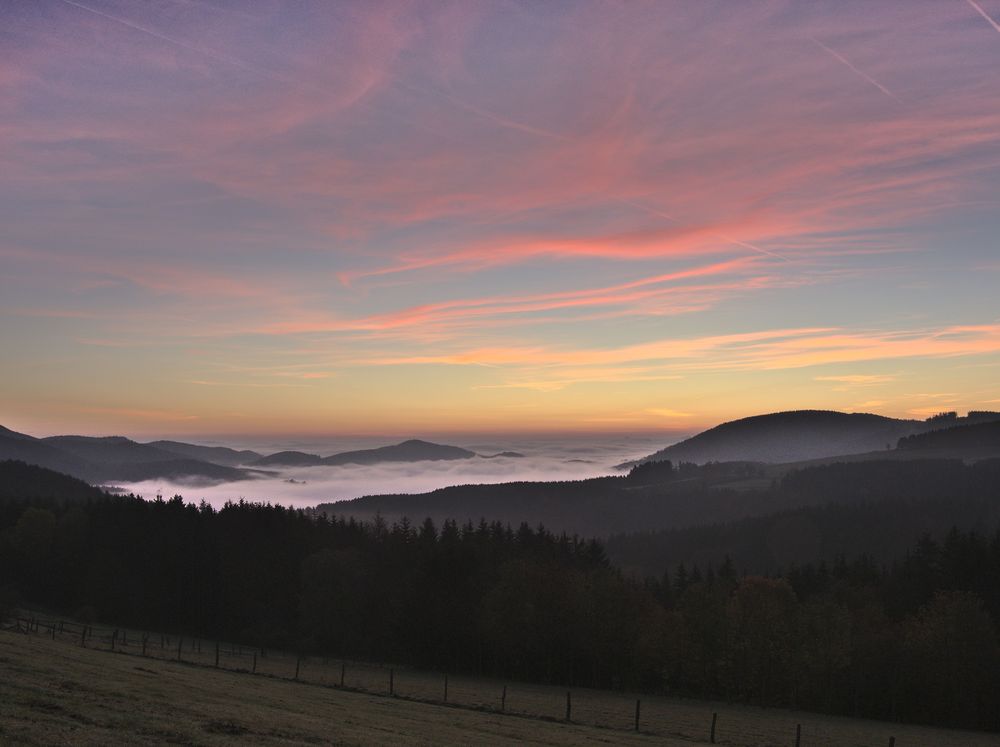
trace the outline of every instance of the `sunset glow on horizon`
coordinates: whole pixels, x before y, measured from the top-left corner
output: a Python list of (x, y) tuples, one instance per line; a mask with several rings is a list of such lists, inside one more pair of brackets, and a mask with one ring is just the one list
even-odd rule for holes
[(0, 47), (0, 425), (38, 435), (70, 432), (135, 436), (292, 433), (419, 435), (498, 432), (692, 432), (733, 418), (786, 409), (829, 409), (921, 418), (946, 410), (1000, 409), (1000, 1), (802, 2), (225, 2), (221, 0), (15, 0), (3, 6)]

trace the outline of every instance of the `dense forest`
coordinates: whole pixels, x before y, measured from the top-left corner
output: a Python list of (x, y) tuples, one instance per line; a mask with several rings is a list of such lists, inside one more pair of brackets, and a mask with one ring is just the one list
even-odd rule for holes
[(950, 532), (941, 540), (924, 537), (894, 563), (882, 566), (866, 556), (791, 567), (771, 576), (747, 575), (727, 558), (699, 567), (681, 565), (660, 577), (637, 580), (612, 567), (601, 544), (522, 525), (515, 528), (501, 523), (368, 522), (312, 515), (275, 506), (239, 503), (218, 510), (179, 499), (146, 501), (134, 497), (77, 495), (73, 501), (38, 492), (34, 497), (0, 499), (0, 582), (7, 605), (16, 600), (66, 613), (139, 627), (297, 650), (579, 686), (622, 687), (873, 717), (992, 729), (999, 729), (1000, 663), (996, 639), (1000, 617), (1000, 533)]
[[(727, 555), (743, 572), (775, 574), (795, 564), (866, 554), (881, 563), (901, 557), (925, 533), (941, 540), (952, 527), (987, 532), (1000, 525), (1000, 460), (988, 460), (966, 466), (957, 460), (920, 460), (908, 462), (868, 462), (828, 465), (793, 471), (766, 493), (775, 496), (768, 504), (794, 506), (760, 516), (676, 529), (658, 529), (614, 535), (606, 540), (606, 550), (615, 565), (640, 576), (659, 575), (681, 563), (714, 563)], [(752, 501), (763, 493), (754, 490), (746, 498)], [(652, 468), (665, 463), (647, 463), (642, 468)]]
[[(690, 463), (652, 462), (636, 466), (626, 475), (576, 481), (515, 483), (454, 486), (416, 495), (380, 495), (318, 506), (316, 510), (350, 515), (360, 520), (371, 520), (380, 514), (390, 520), (408, 516), (430, 517), (439, 523), (449, 518), (478, 521), (482, 517), (516, 525), (525, 520), (533, 526), (541, 523), (557, 531), (600, 537), (653, 530), (678, 529), (768, 515), (808, 506), (930, 500), (948, 501), (974, 498), (998, 502), (996, 487), (1000, 482), (1000, 458), (965, 464), (959, 458), (897, 458), (812, 465), (767, 465), (750, 462), (711, 463), (699, 466)], [(906, 538), (914, 543), (919, 533)]]

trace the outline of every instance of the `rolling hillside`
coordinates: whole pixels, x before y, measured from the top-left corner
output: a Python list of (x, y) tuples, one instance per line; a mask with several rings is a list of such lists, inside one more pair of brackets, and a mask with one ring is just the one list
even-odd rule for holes
[(701, 464), (709, 462), (747, 461), (771, 463), (784, 463), (882, 450), (894, 447), (900, 438), (924, 431), (931, 427), (923, 421), (895, 419), (871, 414), (850, 414), (832, 411), (803, 410), (760, 415), (724, 423), (622, 467), (652, 461), (670, 460), (676, 464), (686, 462)]
[(305, 466), (363, 464), (374, 464), (388, 462), (409, 462), (466, 459), (477, 456), (474, 452), (454, 446), (437, 444), (415, 439), (396, 444), (377, 448), (344, 452), (325, 457), (297, 451), (284, 451), (261, 458), (253, 462), (254, 466)]
[(189, 457), (148, 444), (143, 444), (121, 437), (56, 436), (40, 439), (4, 428), (0, 432), (0, 460), (16, 460), (66, 474), (93, 484), (117, 481), (137, 481), (160, 478), (194, 481), (221, 482), (244, 480), (254, 476), (253, 472)]

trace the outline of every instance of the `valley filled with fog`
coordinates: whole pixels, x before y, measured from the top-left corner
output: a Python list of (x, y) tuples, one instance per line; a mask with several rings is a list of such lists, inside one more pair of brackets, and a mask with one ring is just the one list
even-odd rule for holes
[[(618, 434), (573, 435), (563, 437), (543, 436), (435, 437), (433, 441), (466, 448), (480, 455), (469, 459), (310, 466), (271, 466), (258, 478), (210, 485), (198, 480), (156, 479), (133, 482), (114, 481), (109, 486), (150, 499), (160, 494), (165, 498), (181, 494), (187, 502), (206, 501), (219, 508), (229, 501), (269, 502), (299, 508), (368, 495), (395, 493), (420, 493), (452, 485), (525, 481), (554, 481), (583, 479), (620, 473), (613, 466), (646, 455), (679, 439), (675, 434), (622, 435)], [(291, 449), (325, 456), (346, 451), (372, 448), (398, 442), (398, 436), (349, 438), (293, 437), (264, 439), (225, 437), (202, 440), (200, 444), (253, 450), (263, 455)], [(524, 456), (492, 456), (511, 451)]]

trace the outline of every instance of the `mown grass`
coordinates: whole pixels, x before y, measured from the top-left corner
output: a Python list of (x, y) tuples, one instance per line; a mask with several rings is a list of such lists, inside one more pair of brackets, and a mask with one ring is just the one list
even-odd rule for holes
[(745, 747), (794, 744), (796, 724), (802, 724), (802, 747), (857, 745), (886, 746), (894, 735), (897, 747), (983, 747), (1000, 744), (996, 735), (935, 729), (726, 704), (642, 696), (642, 733), (632, 733), (635, 696), (585, 689), (573, 690), (573, 724), (560, 723), (565, 714), (565, 688), (507, 683), (506, 715), (498, 712), (504, 682), (482, 678), (449, 676), (448, 705), (437, 702), (443, 699), (444, 675), (396, 668), (394, 674), (395, 697), (388, 697), (388, 668), (348, 662), (345, 669), (345, 689), (340, 689), (341, 661), (302, 659), (298, 682), (293, 681), (297, 657), (270, 652), (258, 659), (257, 676), (251, 675), (252, 653), (222, 646), (219, 669), (214, 669), (215, 643), (186, 641), (182, 645), (183, 662), (176, 662), (176, 638), (161, 649), (159, 636), (148, 638), (146, 657), (141, 656), (141, 633), (129, 630), (123, 652), (120, 636), (114, 653), (109, 650), (110, 639), (99, 631), (81, 648), (78, 635), (56, 634), (54, 640), (42, 627), (37, 634), (0, 631), (0, 744), (448, 744), (639, 744), (685, 745), (708, 742), (712, 713), (718, 713), (717, 743)]

